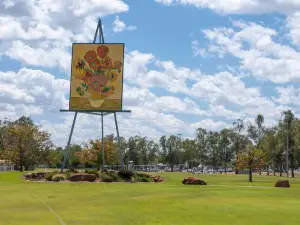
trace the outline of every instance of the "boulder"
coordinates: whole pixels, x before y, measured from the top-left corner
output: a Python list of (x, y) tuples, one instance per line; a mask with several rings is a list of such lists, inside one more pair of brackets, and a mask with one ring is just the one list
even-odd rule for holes
[(164, 182), (165, 180), (166, 179), (160, 176), (152, 176), (153, 183), (154, 182)]
[(289, 188), (290, 186), (289, 181), (287, 180), (278, 180), (275, 185), (275, 187)]
[(208, 184), (204, 181), (199, 179), (200, 178), (192, 177), (186, 177), (182, 182), (183, 184), (188, 185), (206, 185)]
[(79, 174), (74, 174), (69, 177), (69, 180), (75, 182), (83, 181), (94, 182), (96, 180), (96, 176), (92, 174), (78, 173)]

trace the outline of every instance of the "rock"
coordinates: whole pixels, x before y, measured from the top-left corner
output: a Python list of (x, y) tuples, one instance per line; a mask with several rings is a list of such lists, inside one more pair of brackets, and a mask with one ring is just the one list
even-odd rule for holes
[(160, 176), (152, 176), (153, 183), (154, 182), (164, 182), (165, 180), (166, 179)]
[(290, 187), (289, 181), (287, 180), (278, 180), (275, 185), (275, 187), (279, 187), (288, 188)]
[(204, 181), (199, 179), (200, 178), (192, 177), (186, 177), (182, 182), (183, 184), (188, 185), (206, 185), (208, 184)]
[(83, 181), (94, 182), (96, 180), (96, 176), (92, 174), (78, 173), (79, 174), (74, 174), (70, 176), (69, 180), (74, 182)]

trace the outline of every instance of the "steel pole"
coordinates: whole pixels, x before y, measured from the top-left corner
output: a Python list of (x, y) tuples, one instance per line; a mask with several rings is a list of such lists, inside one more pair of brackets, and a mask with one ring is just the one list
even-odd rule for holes
[(104, 121), (103, 117), (104, 117), (102, 112), (101, 116), (102, 124), (101, 122), (102, 126), (102, 168), (104, 171), (104, 164), (105, 166), (104, 157), (104, 126), (103, 121)]
[(118, 143), (118, 147), (120, 160), (121, 168), (124, 169), (124, 165), (123, 156), (121, 148), (121, 146), (119, 132), (118, 126), (116, 113), (114, 113), (114, 116), (116, 128)]
[(64, 157), (63, 163), (61, 168), (61, 172), (63, 172), (65, 165), (68, 153), (68, 151), (70, 144), (74, 128), (77, 116), (77, 112), (75, 112), (75, 113), (72, 125), (71, 130), (67, 144), (65, 152)]

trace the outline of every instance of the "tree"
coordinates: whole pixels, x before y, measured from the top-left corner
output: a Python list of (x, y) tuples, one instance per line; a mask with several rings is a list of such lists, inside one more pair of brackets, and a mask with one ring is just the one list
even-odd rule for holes
[(177, 147), (177, 141), (178, 141), (176, 136), (172, 135), (167, 139), (166, 144), (166, 148), (168, 152), (167, 156), (169, 164), (171, 165), (171, 172), (175, 171), (174, 170), (175, 159), (175, 155)]
[(231, 141), (232, 134), (230, 129), (223, 129), (222, 131), (221, 129), (220, 136), (219, 146), (221, 153), (221, 162), (223, 162), (225, 174), (226, 174), (227, 170), (228, 163), (231, 161), (232, 157), (232, 151), (231, 147), (232, 147)]
[(166, 136), (162, 136), (159, 141), (161, 151), (160, 152), (162, 162), (166, 163), (167, 161), (168, 163), (168, 157), (167, 146), (166, 142), (167, 144), (167, 140)]
[(219, 145), (219, 134), (216, 132), (211, 132), (211, 130), (208, 134), (207, 146), (208, 156), (208, 163), (213, 166), (213, 170), (215, 171), (217, 166), (221, 164), (220, 155), (221, 155)]
[(5, 122), (5, 128), (1, 127), (5, 130), (5, 133), (1, 140), (2, 144), (2, 157), (13, 162), (19, 169), (21, 173), (25, 167), (25, 171), (26, 170), (34, 168), (38, 164), (43, 163), (47, 163), (49, 160), (50, 154), (49, 154), (53, 147), (53, 145), (50, 139), (50, 134), (44, 131), (41, 131), (39, 126), (35, 125), (32, 120), (28, 117), (23, 116), (17, 120), (12, 122), (8, 121)]
[(98, 158), (99, 160), (99, 152), (95, 149), (93, 149), (86, 147), (81, 150), (81, 151), (76, 153), (78, 157), (81, 164), (84, 165), (85, 168), (89, 167), (90, 164), (92, 167), (96, 167), (94, 166), (99, 165)]
[(276, 128), (271, 128), (266, 130), (264, 135), (261, 141), (260, 145), (262, 150), (265, 152), (266, 156), (267, 171), (267, 175), (269, 175), (269, 169), (270, 165), (272, 165), (273, 171), (274, 176), (275, 176), (276, 160), (277, 153), (276, 150)]
[(279, 165), (279, 171), (281, 177), (282, 175), (284, 162), (285, 160), (284, 156), (286, 151), (286, 145), (285, 130), (284, 125), (282, 120), (281, 119), (278, 123), (277, 127), (276, 138), (275, 137), (276, 143), (276, 150), (275, 159), (276, 169)]
[(133, 137), (130, 137), (127, 142), (127, 145), (128, 149), (126, 153), (127, 162), (132, 161), (133, 161), (134, 164), (138, 164), (139, 160), (139, 154), (137, 146), (137, 144), (139, 137), (137, 136)]
[[(241, 148), (241, 142), (240, 144), (241, 138), (242, 140), (241, 134), (244, 129), (244, 125), (243, 120), (239, 119), (234, 122), (233, 121), (234, 128), (233, 126), (233, 131), (234, 131), (236, 135), (235, 136), (235, 157), (237, 161), (237, 155), (238, 155)], [(236, 167), (235, 174), (238, 174), (238, 170)]]
[[(68, 154), (66, 164), (66, 168), (75, 168), (79, 166), (80, 162), (79, 157), (78, 159), (78, 154), (76, 153), (81, 152), (82, 148), (81, 146), (76, 144), (73, 144), (68, 147)], [(66, 149), (63, 151), (66, 152)]]
[[(295, 119), (294, 115), (291, 110), (289, 110), (283, 112), (283, 122), (286, 133), (286, 146), (287, 144), (286, 154), (287, 154), (289, 158), (292, 177), (294, 177), (295, 161), (294, 162), (295, 156), (295, 144), (294, 140), (292, 136), (292, 124)], [(288, 175), (289, 165), (287, 165), (287, 177)]]
[(184, 161), (188, 162), (190, 161), (194, 161), (192, 160), (196, 159), (196, 152), (197, 148), (196, 144), (196, 140), (184, 139), (186, 140), (183, 140), (182, 144), (183, 154), (182, 152), (183, 157), (182, 157)]
[(295, 159), (294, 166), (298, 168), (300, 167), (300, 121), (299, 119), (295, 119), (292, 124), (292, 137), (295, 144)]
[(138, 164), (143, 165), (147, 165), (149, 162), (148, 156), (149, 154), (150, 149), (149, 151), (147, 144), (148, 145), (146, 137), (137, 137), (136, 142), (137, 140), (136, 148), (138, 151)]
[[(248, 128), (248, 137), (252, 139), (252, 140), (255, 144), (255, 147), (258, 148), (259, 144), (260, 144), (263, 137), (265, 128), (264, 127), (263, 125), (264, 121), (264, 116), (262, 114), (258, 114), (255, 120), (255, 125), (251, 124), (250, 125)], [(259, 171), (259, 172), (261, 176), (261, 168)]]
[(263, 165), (265, 156), (262, 150), (258, 149), (251, 145), (248, 145), (245, 151), (239, 153), (237, 157), (236, 167), (241, 169), (248, 168), (249, 170), (249, 182), (253, 182), (252, 174), (252, 170), (255, 169), (259, 168)]
[(159, 145), (152, 140), (153, 141), (149, 141), (147, 145), (148, 151), (149, 152), (148, 159), (150, 164), (157, 163), (158, 163), (158, 159)]
[[(99, 166), (103, 164), (102, 159), (102, 140), (100, 139), (91, 140), (88, 142), (90, 143), (85, 144), (84, 149), (78, 152), (76, 155), (79, 159), (80, 163), (81, 163), (87, 167), (90, 166), (95, 167)], [(105, 164), (110, 165), (114, 165), (119, 164), (119, 154), (117, 148), (117, 142), (116, 144), (114, 135), (107, 135), (104, 139), (104, 158)]]
[(205, 129), (201, 128), (198, 128), (196, 132), (196, 158), (200, 163), (202, 169), (202, 173), (203, 171), (204, 166), (207, 162), (208, 157), (207, 154), (207, 149), (208, 137), (208, 133)]

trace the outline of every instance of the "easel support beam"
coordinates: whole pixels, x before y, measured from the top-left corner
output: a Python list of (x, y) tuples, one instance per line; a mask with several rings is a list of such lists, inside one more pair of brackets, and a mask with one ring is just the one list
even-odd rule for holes
[(72, 125), (71, 130), (68, 141), (65, 152), (64, 157), (63, 163), (61, 168), (61, 172), (63, 172), (65, 165), (68, 153), (69, 148), (71, 141), (72, 136), (75, 124), (77, 116), (77, 112), (75, 112), (75, 113)]

